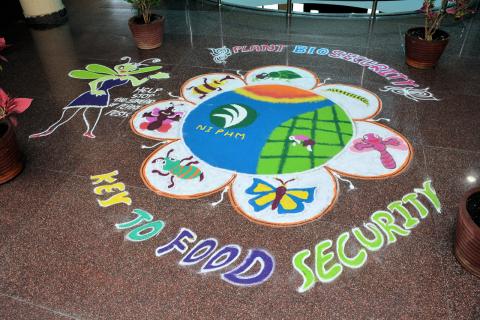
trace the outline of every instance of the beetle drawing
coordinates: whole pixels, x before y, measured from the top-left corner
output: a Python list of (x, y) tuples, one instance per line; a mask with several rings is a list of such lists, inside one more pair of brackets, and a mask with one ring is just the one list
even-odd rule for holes
[(171, 188), (175, 185), (174, 180), (175, 177), (186, 180), (190, 180), (194, 179), (198, 177), (201, 182), (204, 178), (204, 174), (199, 168), (193, 165), (200, 163), (194, 160), (189, 162), (184, 165), (180, 164), (184, 161), (188, 161), (193, 159), (193, 156), (178, 160), (170, 156), (174, 150), (170, 149), (165, 157), (160, 157), (153, 160), (152, 163), (157, 163), (157, 161), (161, 161), (162, 169), (160, 170), (154, 169), (151, 173), (156, 173), (162, 176), (170, 176), (170, 183), (167, 188)]

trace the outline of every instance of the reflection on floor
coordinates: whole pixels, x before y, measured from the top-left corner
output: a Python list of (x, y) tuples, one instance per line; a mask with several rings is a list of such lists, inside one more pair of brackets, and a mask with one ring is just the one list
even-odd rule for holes
[(423, 24), (420, 16), (377, 19), (370, 33), (368, 20), (294, 17), (289, 25), (283, 16), (213, 6), (209, 1), (167, 1), (156, 12), (167, 17), (164, 45), (156, 50), (141, 51), (135, 48), (126, 22), (133, 13), (126, 1), (68, 1), (69, 23), (49, 30), (31, 30), (21, 22), (3, 27), (0, 32), (13, 46), (4, 52), (8, 60), (0, 74), (0, 86), (13, 96), (34, 98), (31, 108), (18, 118), (17, 139), (26, 157), (26, 168), (20, 176), (0, 188), (0, 319), (131, 319), (136, 317), (158, 319), (209, 318), (362, 319), (480, 319), (480, 280), (461, 268), (452, 253), (458, 204), (463, 193), (478, 184), (480, 169), (480, 136), (477, 128), (480, 69), (480, 24), (476, 16), (461, 22), (446, 21), (445, 28), (452, 38), (438, 66), (432, 70), (414, 70), (404, 64), (403, 35), (408, 28)]

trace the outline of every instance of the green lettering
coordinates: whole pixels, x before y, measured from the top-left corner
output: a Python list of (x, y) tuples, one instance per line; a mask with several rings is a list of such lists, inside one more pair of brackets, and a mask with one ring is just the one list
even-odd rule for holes
[(346, 256), (345, 249), (345, 245), (350, 237), (349, 232), (343, 232), (337, 239), (337, 254), (341, 263), (346, 266), (354, 269), (362, 267), (365, 263), (367, 259), (367, 253), (365, 249), (360, 249), (358, 253), (355, 257), (350, 258)]
[(399, 226), (395, 224), (394, 218), (389, 212), (385, 211), (377, 211), (372, 214), (371, 218), (372, 222), (376, 223), (384, 232), (387, 236), (387, 244), (396, 243), (396, 238), (395, 233), (401, 236), (406, 236), (410, 234), (410, 230), (406, 230)]
[(315, 264), (316, 268), (315, 269), (317, 277), (321, 282), (326, 283), (330, 282), (336, 279), (341, 274), (343, 270), (343, 266), (338, 263), (334, 263), (328, 270), (325, 265), (333, 259), (334, 253), (330, 252), (325, 255), (324, 251), (330, 248), (333, 244), (332, 240), (325, 240), (316, 245), (315, 250), (315, 258), (316, 262)]
[(153, 220), (153, 216), (149, 213), (141, 209), (135, 209), (131, 212), (137, 215), (137, 217), (133, 220), (127, 222), (116, 224), (114, 226), (118, 229), (126, 229), (130, 228), (139, 224), (143, 221), (149, 222)]
[(156, 221), (152, 221), (148, 223), (138, 227), (129, 232), (126, 236), (126, 239), (130, 241), (137, 242), (147, 240), (157, 235), (157, 234), (161, 232), (165, 225), (165, 224), (162, 220), (158, 220)]
[(427, 208), (418, 200), (418, 196), (417, 193), (409, 193), (402, 198), (402, 201), (405, 203), (409, 202), (410, 203), (414, 206), (417, 211), (422, 219), (426, 218), (428, 216), (429, 212)]
[(423, 183), (423, 189), (420, 189), (416, 188), (413, 190), (417, 193), (420, 193), (427, 197), (431, 202), (439, 214), (441, 211), (441, 205), (438, 197), (436, 193), (436, 192), (431, 185), (431, 180), (428, 180)]
[(371, 240), (365, 237), (361, 230), (357, 227), (352, 229), (353, 234), (360, 243), (360, 244), (366, 248), (370, 251), (377, 251), (383, 246), (384, 242), (384, 237), (382, 233), (378, 227), (375, 224), (368, 222), (363, 225), (368, 229), (368, 230), (374, 234), (375, 238)]
[(394, 201), (387, 206), (388, 209), (392, 211), (396, 211), (400, 213), (400, 214), (405, 220), (403, 227), (407, 229), (411, 229), (415, 227), (419, 224), (420, 220), (412, 216), (409, 212), (403, 205), (402, 201)]
[(301, 293), (306, 291), (310, 289), (314, 286), (316, 280), (314, 272), (305, 263), (305, 261), (311, 254), (310, 250), (306, 249), (295, 254), (292, 260), (292, 263), (296, 271), (300, 273), (303, 278), (303, 282), (301, 286), (297, 290)]

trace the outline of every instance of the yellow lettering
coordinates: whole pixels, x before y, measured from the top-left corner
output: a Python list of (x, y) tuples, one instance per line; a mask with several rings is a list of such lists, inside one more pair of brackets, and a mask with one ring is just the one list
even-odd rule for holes
[(114, 183), (116, 184), (97, 186), (99, 187), (94, 188), (94, 193), (98, 195), (103, 195), (106, 193), (112, 193), (116, 191), (124, 191), (125, 189), (125, 184), (120, 182), (118, 183)]
[(224, 132), (224, 130), (223, 129), (219, 129), (214, 133), (217, 134)]
[(131, 205), (132, 201), (127, 191), (126, 191), (116, 194), (108, 199), (104, 200), (97, 199), (98, 202), (101, 207), (108, 207), (116, 204), (123, 203), (129, 206)]
[(245, 134), (243, 133), (236, 133), (235, 138), (236, 140), (237, 137), (241, 137), (242, 140), (246, 139), (245, 138)]
[(229, 137), (233, 137), (234, 133), (233, 131), (231, 132), (227, 131), (224, 136)]
[(199, 125), (195, 128), (198, 130), (204, 131), (206, 128), (206, 126), (204, 125)]
[(90, 179), (93, 181), (92, 184), (95, 185), (99, 184), (104, 181), (108, 183), (112, 183), (116, 181), (118, 179), (114, 178), (119, 173), (118, 170), (116, 170), (109, 173), (98, 175), (91, 176)]
[(210, 126), (205, 132), (207, 132), (207, 133), (211, 131), (211, 130), (214, 128)]

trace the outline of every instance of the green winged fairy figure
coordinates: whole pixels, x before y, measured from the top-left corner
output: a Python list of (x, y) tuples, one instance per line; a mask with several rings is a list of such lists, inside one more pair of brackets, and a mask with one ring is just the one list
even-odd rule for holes
[[(158, 63), (161, 59), (153, 58), (147, 59), (137, 63), (132, 63), (130, 57), (122, 57), (121, 60), (128, 60), (128, 62), (113, 66), (113, 69), (100, 64), (90, 64), (85, 67), (85, 70), (74, 70), (69, 73), (70, 77), (78, 79), (91, 80), (89, 83), (90, 90), (85, 92), (73, 100), (64, 108), (60, 118), (45, 130), (41, 132), (30, 135), (30, 138), (37, 138), (47, 136), (51, 134), (58, 128), (72, 119), (81, 110), (83, 110), (83, 119), (86, 126), (86, 130), (82, 136), (90, 138), (95, 138), (93, 132), (100, 119), (104, 109), (109, 106), (110, 98), (109, 90), (115, 87), (126, 85), (130, 82), (132, 86), (136, 87), (142, 85), (151, 79), (168, 79), (170, 74), (162, 72), (154, 73), (140, 79), (133, 75), (137, 75), (154, 72), (162, 68), (162, 66), (149, 66), (146, 62), (151, 60), (151, 63)], [(95, 123), (91, 124), (88, 119), (87, 115), (96, 114)]]

